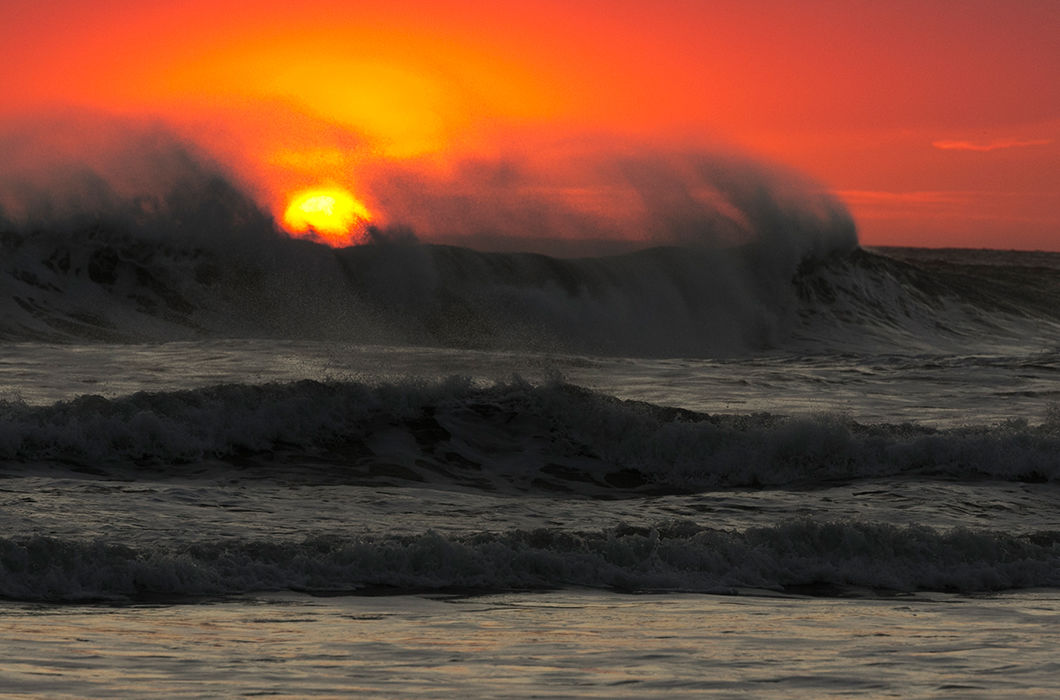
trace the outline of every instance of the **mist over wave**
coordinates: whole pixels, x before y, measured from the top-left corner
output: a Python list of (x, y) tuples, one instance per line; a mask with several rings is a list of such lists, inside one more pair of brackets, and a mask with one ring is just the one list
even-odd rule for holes
[(392, 220), (411, 226), (426, 240), (490, 250), (533, 252), (556, 255), (570, 249), (589, 256), (656, 246), (698, 247), (716, 249), (754, 243), (763, 253), (760, 262), (791, 266), (808, 256), (817, 257), (857, 246), (856, 226), (843, 204), (819, 185), (794, 172), (723, 149), (647, 147), (589, 139), (581, 148), (534, 141), (520, 150), (493, 157), (460, 160), (444, 172), (392, 164), (370, 169), (369, 180)]

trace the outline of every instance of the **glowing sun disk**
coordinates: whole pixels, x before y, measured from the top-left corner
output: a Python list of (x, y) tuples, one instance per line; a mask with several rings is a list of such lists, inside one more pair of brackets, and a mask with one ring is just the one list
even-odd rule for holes
[(293, 196), (283, 215), (283, 222), (286, 228), (293, 233), (314, 233), (333, 243), (338, 239), (348, 239), (353, 230), (369, 222), (372, 217), (367, 208), (347, 191), (341, 188), (319, 188), (303, 191)]

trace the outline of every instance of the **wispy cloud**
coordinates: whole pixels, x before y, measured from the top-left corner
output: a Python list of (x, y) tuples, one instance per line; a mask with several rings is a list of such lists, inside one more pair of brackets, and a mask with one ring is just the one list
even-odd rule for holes
[(933, 147), (944, 150), (960, 150), (984, 152), (1010, 148), (1050, 145), (1054, 139), (1020, 139), (1008, 138), (1006, 139), (996, 139), (992, 141), (980, 143), (962, 140), (937, 140), (932, 142)]

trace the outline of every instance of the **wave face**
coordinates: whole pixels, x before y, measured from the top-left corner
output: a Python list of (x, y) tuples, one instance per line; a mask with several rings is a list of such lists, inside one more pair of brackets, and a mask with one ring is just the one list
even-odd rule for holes
[(814, 487), (845, 480), (914, 477), (965, 481), (1060, 482), (1060, 422), (1054, 414), (1040, 426), (1014, 420), (997, 426), (939, 429), (908, 424), (864, 425), (841, 417), (719, 416), (620, 400), (561, 383), (534, 387), (520, 381), (483, 387), (456, 377), (441, 383), (410, 382), (379, 385), (307, 382), (258, 386), (232, 385), (169, 393), (142, 393), (111, 400), (93, 395), (38, 408), (10, 402), (0, 404), (0, 457), (9, 467), (57, 464), (114, 477), (133, 478), (146, 474), (177, 476), (236, 466), (295, 481), (386, 484), (429, 483), (492, 490), (525, 490), (607, 498), (737, 487)]
[(805, 323), (797, 332), (815, 334), (818, 348), (839, 347), (847, 344), (855, 349), (871, 351), (875, 342), (884, 353), (899, 347), (903, 350), (973, 352), (984, 349), (1043, 350), (1055, 348), (1060, 337), (1060, 253), (971, 250), (934, 251), (913, 249), (885, 249), (879, 254), (860, 249), (848, 255), (804, 263), (793, 283), (801, 300), (800, 313)]
[(252, 591), (289, 589), (316, 592), (354, 592), (367, 589), (480, 591), (580, 586), (635, 591), (673, 591), (728, 593), (743, 589), (842, 591), (853, 587), (893, 591), (944, 590), (967, 592), (1060, 585), (1060, 533), (1044, 533), (1018, 537), (968, 531), (939, 532), (929, 528), (866, 524), (794, 522), (739, 532), (715, 530), (682, 520), (649, 527), (622, 527), (588, 532), (516, 531), (458, 536), (433, 533), (400, 537), (314, 538), (290, 542), (207, 542), (139, 549), (100, 541), (64, 540), (50, 537), (0, 538), (0, 596), (16, 599), (58, 601), (139, 599), (156, 596), (226, 595)]

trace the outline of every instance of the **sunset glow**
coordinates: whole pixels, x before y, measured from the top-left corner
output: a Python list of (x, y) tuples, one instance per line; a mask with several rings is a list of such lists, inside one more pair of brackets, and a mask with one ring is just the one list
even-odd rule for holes
[[(163, 124), (219, 161), (289, 230), (347, 231), (346, 222), (290, 223), (289, 207), (308, 182), (337, 182), (368, 202), (379, 221), (401, 224), (414, 217), (418, 235), (429, 240), (458, 213), (493, 206), (499, 190), (514, 198), (515, 180), (531, 169), (534, 202), (603, 201), (613, 196), (617, 184), (585, 171), (583, 153), (611, 163), (652, 149), (688, 153), (735, 152), (800, 171), (830, 191), (859, 193), (847, 201), (865, 244), (1060, 248), (1060, 58), (1054, 42), (1060, 30), (1060, 3), (1027, 0), (1008, 3), (893, 2), (872, 4), (753, 2), (499, 2), (486, 6), (456, 0), (348, 3), (331, 0), (308, 0), (295, 6), (276, 0), (192, 0), (182, 3), (68, 0), (43, 3), (16, 0), (5, 6), (0, 36), (9, 57), (0, 68), (7, 95), (0, 118), (85, 110)], [(960, 208), (907, 193), (964, 192)], [(591, 235), (591, 225), (560, 225), (562, 236)], [(443, 181), (453, 193), (441, 205), (435, 192)], [(427, 201), (445, 210), (433, 219), (424, 209)], [(507, 213), (484, 222), (492, 227), (515, 217)]]

